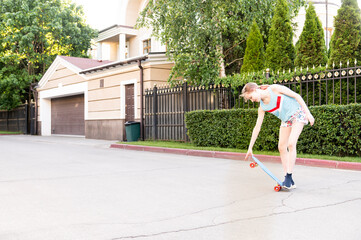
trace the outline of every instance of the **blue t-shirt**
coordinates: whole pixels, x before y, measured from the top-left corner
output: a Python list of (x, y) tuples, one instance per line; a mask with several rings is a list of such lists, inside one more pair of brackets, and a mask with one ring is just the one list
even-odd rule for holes
[(273, 114), (284, 122), (287, 122), (291, 117), (301, 106), (296, 100), (296, 99), (283, 94), (279, 95), (275, 94), (272, 90), (271, 87), (267, 87), (270, 94), (270, 101), (268, 104), (264, 104), (262, 100), (260, 102), (261, 108), (265, 111), (269, 112)]

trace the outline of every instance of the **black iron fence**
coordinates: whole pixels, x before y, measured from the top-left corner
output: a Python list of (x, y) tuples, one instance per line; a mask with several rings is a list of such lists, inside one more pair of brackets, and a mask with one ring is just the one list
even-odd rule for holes
[[(260, 106), (249, 101), (246, 104), (240, 97), (240, 93), (243, 86), (236, 88), (226, 87), (218, 85), (210, 85), (209, 88), (188, 86), (185, 82), (182, 86), (172, 87), (156, 87), (145, 91), (144, 134), (145, 139), (162, 140), (188, 141), (184, 119), (184, 115), (186, 111), (243, 108), (252, 108)], [(278, 82), (277, 83), (288, 87), (302, 96), (308, 106), (312, 106), (330, 104), (338, 104), (361, 103), (361, 67), (349, 67), (342, 69), (334, 69), (312, 74), (311, 73), (298, 76)]]
[(144, 114), (145, 118), (144, 125), (145, 139), (154, 139), (188, 141), (185, 124), (184, 117), (185, 112), (189, 111), (200, 110), (229, 109), (233, 107), (235, 103), (235, 94), (232, 93), (232, 89), (217, 85), (210, 85), (209, 88), (188, 86), (187, 83), (182, 84), (184, 85), (171, 88), (169, 87), (163, 87), (159, 88), (155, 86), (154, 88), (145, 91), (145, 105)]
[(20, 132), (26, 134), (36, 134), (35, 121), (35, 105), (36, 104), (33, 103), (29, 104), (24, 104), (14, 109), (8, 111), (4, 110), (0, 110), (0, 131), (16, 132)]
[(280, 82), (280, 84), (285, 85), (302, 96), (308, 106), (313, 106), (317, 105), (338, 104), (343, 105), (353, 103), (361, 103), (361, 66), (351, 67), (340, 69), (334, 69), (312, 74), (297, 76), (288, 80)]

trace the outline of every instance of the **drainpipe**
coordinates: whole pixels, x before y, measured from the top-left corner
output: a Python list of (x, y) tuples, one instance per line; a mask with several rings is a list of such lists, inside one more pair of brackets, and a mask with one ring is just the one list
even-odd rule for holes
[[(34, 135), (38, 135), (38, 93), (37, 89), (38, 87), (38, 83), (31, 83), (30, 88), (30, 89), (33, 93), (35, 100), (34, 98), (35, 102), (35, 120), (34, 133), (35, 131)], [(30, 105), (31, 107), (31, 102)], [(30, 115), (31, 117), (31, 112)]]
[(143, 100), (144, 85), (143, 72), (143, 68), (141, 64), (141, 61), (143, 60), (138, 60), (138, 66), (140, 70), (140, 137), (143, 142), (144, 140), (144, 128), (143, 121), (144, 117)]

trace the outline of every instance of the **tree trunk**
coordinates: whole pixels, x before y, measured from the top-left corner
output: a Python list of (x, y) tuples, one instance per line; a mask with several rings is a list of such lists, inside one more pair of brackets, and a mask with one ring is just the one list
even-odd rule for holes
[(219, 58), (220, 64), (220, 68), (221, 66), (220, 73), (220, 77), (223, 78), (221, 77), (226, 77), (225, 70), (225, 66), (223, 56), (222, 58), (223, 52), (223, 47), (220, 45), (218, 45), (217, 48), (217, 50), (220, 54), (220, 60)]

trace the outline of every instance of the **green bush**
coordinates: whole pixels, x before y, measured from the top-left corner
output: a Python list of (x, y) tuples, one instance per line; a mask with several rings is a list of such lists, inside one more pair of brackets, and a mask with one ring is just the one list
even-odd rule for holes
[[(361, 104), (352, 104), (348, 105), (330, 105), (310, 107), (311, 112), (315, 118), (315, 122), (314, 126), (306, 125), (298, 141), (297, 149), (299, 153), (317, 154), (339, 156), (361, 156)], [(203, 110), (190, 112), (186, 114), (186, 123), (189, 137), (194, 144), (198, 146), (208, 146), (247, 149), (257, 117), (257, 109), (234, 109), (230, 110)], [(280, 120), (271, 114), (266, 113), (260, 133), (253, 149), (255, 150), (274, 151), (278, 151), (278, 140)]]
[(327, 52), (324, 37), (324, 31), (321, 23), (316, 13), (315, 8), (311, 1), (306, 11), (306, 18), (305, 23), (303, 29), (296, 46), (296, 51), (295, 66), (304, 67), (304, 68), (309, 67), (322, 65), (323, 67), (327, 62)]
[(277, 0), (275, 4), (274, 14), (273, 16), (270, 31), (269, 29), (268, 43), (266, 47), (266, 67), (276, 71), (286, 69), (293, 68), (295, 55), (295, 50), (293, 44), (293, 34), (290, 16), (289, 9), (289, 4), (287, 0)]
[(264, 45), (261, 33), (256, 21), (254, 21), (251, 28), (250, 32), (247, 38), (247, 42), (246, 44), (247, 46), (245, 52), (244, 60), (241, 68), (241, 72), (243, 73), (261, 71), (264, 67), (265, 58), (264, 53)]
[(339, 63), (342, 62), (343, 66), (346, 66), (348, 60), (350, 62), (350, 66), (353, 66), (356, 58), (359, 62), (361, 60), (361, 56), (360, 52), (361, 48), (361, 21), (360, 10), (356, 0), (343, 0), (340, 8), (338, 9), (337, 14), (334, 18), (334, 32), (332, 35), (330, 45), (330, 56), (328, 62), (328, 66), (332, 66), (334, 62), (336, 66), (339, 66)]

